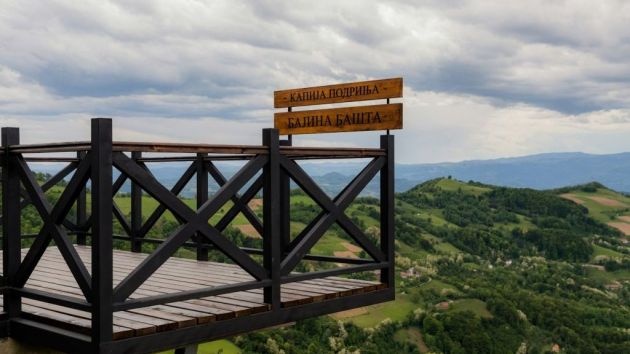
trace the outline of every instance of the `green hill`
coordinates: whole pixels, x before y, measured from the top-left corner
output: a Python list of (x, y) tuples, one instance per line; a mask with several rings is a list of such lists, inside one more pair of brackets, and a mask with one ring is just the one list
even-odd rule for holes
[[(294, 326), (263, 331), (233, 338), (233, 342), (245, 353), (331, 353), (335, 352), (394, 353), (442, 352), (447, 353), (546, 353), (557, 343), (565, 353), (630, 353), (630, 248), (623, 232), (625, 223), (630, 226), (630, 198), (596, 183), (546, 191), (500, 187), (442, 178), (428, 181), (396, 196), (396, 231), (397, 299), (393, 302), (300, 322)], [(312, 253), (348, 257), (367, 257), (341, 229), (334, 225), (312, 249)], [(345, 213), (370, 237), (378, 240), (379, 201), (371, 197), (359, 197)], [(293, 190), (291, 198), (292, 236), (296, 235), (322, 210), (301, 190)], [(261, 239), (240, 215), (224, 234), (241, 246), (260, 247)], [(156, 225), (150, 237), (164, 237), (177, 226), (176, 220), (168, 213)], [(39, 221), (32, 209), (26, 209), (24, 230), (37, 231)], [(122, 194), (115, 198), (124, 214), (129, 214), (129, 197)], [(158, 203), (147, 197), (143, 213), (146, 218)], [(334, 266), (311, 262), (300, 265), (300, 270)], [(60, 185), (48, 193), (49, 198), (56, 199), (62, 189)], [(178, 256), (194, 257), (194, 251), (182, 249)], [(262, 212), (259, 201), (250, 204), (257, 214)], [(373, 278), (372, 272), (357, 276)], [(122, 228), (116, 224), (116, 232), (123, 233)], [(230, 209), (226, 204), (219, 215)], [(128, 247), (121, 241), (117, 247)]]
[[(397, 264), (401, 272), (397, 287), (400, 295), (394, 303), (377, 305), (362, 310), (335, 315), (336, 319), (361, 327), (372, 327), (385, 319), (393, 320), (396, 331), (395, 339), (401, 344), (415, 343), (418, 351), (504, 353), (526, 348), (528, 352), (547, 352), (555, 342), (567, 352), (623, 352), (630, 350), (630, 337), (625, 329), (630, 328), (630, 291), (630, 250), (623, 242), (623, 234), (600, 216), (610, 210), (621, 211), (615, 206), (593, 208), (590, 202), (579, 204), (567, 199), (566, 193), (614, 199), (624, 204), (626, 197), (599, 186), (592, 193), (580, 186), (566, 190), (543, 191), (499, 187), (446, 179), (434, 179), (397, 195), (396, 209)], [(353, 206), (353, 217), (363, 219), (373, 217), (368, 210), (368, 200), (361, 200)], [(586, 198), (595, 202), (603, 200), (598, 198)], [(405, 319), (400, 311), (408, 311)]]
[(564, 198), (572, 201), (587, 208), (590, 216), (599, 221), (619, 230), (625, 236), (630, 235), (630, 197), (624, 194), (609, 189), (598, 183), (594, 182), (592, 183), (559, 189), (553, 192)]

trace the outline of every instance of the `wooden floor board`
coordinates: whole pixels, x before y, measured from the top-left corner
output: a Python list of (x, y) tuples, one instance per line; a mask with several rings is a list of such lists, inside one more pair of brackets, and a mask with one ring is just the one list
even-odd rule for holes
[[(115, 340), (193, 326), (210, 322), (245, 316), (269, 310), (269, 305), (263, 301), (263, 289), (254, 289), (243, 291), (123, 311), (114, 312), (114, 324)], [(227, 263), (208, 262), (172, 257), (162, 266), (129, 297), (133, 299), (253, 281), (253, 277), (236, 265)], [(381, 289), (384, 285), (376, 282), (335, 277), (329, 277), (286, 284), (281, 285), (281, 298), (282, 306), (287, 307), (323, 301), (329, 299)], [(25, 286), (27, 288), (84, 299), (82, 292), (57, 247), (51, 246), (45, 252)], [(37, 320), (89, 335), (92, 315), (88, 312), (50, 304), (41, 301), (23, 298), (22, 310), (25, 315)], [(127, 277), (148, 256), (146, 254), (115, 250), (113, 254), (113, 281), (115, 286)], [(91, 269), (91, 248), (84, 246), (74, 246), (87, 269)], [(28, 250), (23, 250), (24, 256)]]

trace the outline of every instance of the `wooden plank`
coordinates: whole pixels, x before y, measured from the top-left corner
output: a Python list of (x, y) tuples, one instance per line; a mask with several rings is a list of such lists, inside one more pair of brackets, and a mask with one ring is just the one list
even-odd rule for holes
[[(135, 320), (138, 321), (158, 326), (158, 331), (175, 328), (187, 327), (197, 323), (206, 323), (213, 320), (215, 311), (195, 312), (195, 317), (185, 317), (191, 315), (193, 311), (189, 311), (185, 314), (175, 306), (162, 305), (154, 307), (115, 313), (115, 317), (117, 316), (126, 319), (134, 320), (132, 315), (144, 315), (145, 317), (136, 317)], [(61, 292), (57, 289), (63, 289), (58, 285), (47, 285), (43, 282), (35, 280), (34, 283), (41, 285), (42, 283), (46, 286), (53, 288), (55, 292)], [(66, 286), (66, 288), (78, 295), (78, 288), (74, 288)], [(160, 320), (158, 321), (147, 319), (148, 316), (156, 318)], [(159, 294), (158, 292), (152, 292), (147, 295), (152, 295)], [(41, 288), (36, 285), (30, 285), (35, 288)], [(43, 291), (47, 289), (42, 287)]]
[(214, 315), (217, 321), (219, 321), (236, 317), (234, 312), (216, 308), (210, 307), (204, 302), (201, 303), (201, 305), (191, 302), (190, 300), (184, 302), (180, 302), (168, 303), (169, 306), (197, 311)]
[(126, 311), (120, 311), (114, 313), (117, 317), (148, 324), (155, 326), (158, 332), (169, 330), (176, 329), (180, 326), (176, 322), (170, 321), (164, 319), (151, 316), (147, 316), (142, 314), (135, 313), (131, 313)]
[[(172, 276), (166, 276), (157, 273), (145, 282), (139, 289), (146, 290), (152, 290), (163, 293), (174, 293), (181, 290), (192, 290), (209, 286), (216, 286), (225, 284), (238, 283), (234, 279), (227, 276), (224, 281), (217, 280), (217, 275), (211, 273), (207, 273), (210, 279), (204, 277), (204, 279), (194, 278), (187, 278), (187, 273), (183, 272), (180, 274), (176, 273)], [(214, 298), (215, 301), (242, 305), (255, 308), (257, 310), (266, 310), (269, 306), (262, 301), (262, 296), (257, 296), (254, 294), (248, 295), (244, 292), (239, 292), (220, 295)], [(47, 272), (55, 273), (55, 276), (64, 276), (61, 270), (54, 270), (55, 264), (48, 264), (44, 262), (42, 265), (54, 268), (46, 268)], [(114, 279), (115, 283), (123, 278), (122, 272), (117, 272), (120, 268), (120, 262), (117, 262), (118, 266), (115, 269)], [(38, 279), (36, 275), (33, 279)], [(174, 290), (172, 291), (162, 291), (164, 290)], [(128, 271), (134, 268), (128, 268)], [(166, 280), (161, 278), (167, 277)]]
[(302, 88), (274, 91), (274, 108), (281, 108), (324, 104), (359, 101), (402, 97), (403, 91), (403, 78), (392, 78), (388, 79), (366, 81)]
[[(84, 311), (69, 308), (40, 301), (24, 298), (22, 303), (42, 308), (44, 308), (58, 312), (86, 319), (91, 319), (91, 313)], [(156, 327), (151, 325), (118, 317), (115, 313), (114, 318), (114, 324), (117, 326), (133, 329), (136, 336), (151, 334), (156, 332)]]
[[(221, 310), (220, 312), (210, 311), (210, 313), (217, 315), (217, 319), (224, 319), (256, 313), (267, 310), (268, 304), (258, 304), (246, 302), (240, 302), (240, 306), (232, 303), (238, 300), (224, 299), (214, 297), (209, 300), (205, 299), (199, 299), (191, 303)], [(77, 288), (72, 286), (72, 279), (68, 278), (64, 281), (55, 277), (57, 284), (50, 284), (43, 281), (35, 274), (29, 285), (34, 288), (50, 291), (67, 293), (70, 296), (76, 296), (81, 295)], [(136, 298), (146, 296), (151, 296), (166, 293), (165, 291), (158, 287), (159, 291), (155, 291), (146, 289), (138, 289), (132, 298)], [(162, 314), (161, 319), (169, 318), (174, 319), (174, 317), (167, 314)], [(234, 314), (226, 314), (221, 311), (230, 311)], [(177, 325), (189, 325), (189, 323), (185, 322)], [(177, 322), (183, 319), (178, 317)], [(157, 314), (153, 310), (151, 314)], [(206, 314), (199, 314), (203, 317)], [(182, 304), (180, 303), (171, 303), (173, 304)], [(178, 305), (174, 307), (182, 307)], [(142, 314), (148, 315), (146, 312)], [(129, 310), (132, 312), (135, 310)]]
[[(23, 311), (36, 316), (46, 318), (62, 324), (66, 327), (66, 326), (85, 334), (89, 333), (89, 330), (91, 325), (91, 321), (87, 319), (73, 316), (48, 309), (26, 304), (23, 304)], [(114, 333), (114, 339), (122, 339), (129, 338), (134, 336), (134, 329), (113, 325)]]
[[(251, 308), (223, 303), (217, 300), (211, 301), (203, 299), (199, 299), (192, 303), (212, 309), (218, 309), (221, 311), (200, 311), (199, 317), (207, 317), (207, 314), (217, 315), (217, 319), (225, 319), (248, 314), (261, 312), (261, 309), (267, 310), (267, 305), (257, 305)], [(69, 296), (76, 296), (80, 295), (78, 288), (67, 285), (53, 284), (49, 284), (40, 280), (34, 279), (30, 287), (46, 291), (63, 293)], [(140, 290), (131, 298), (157, 295), (165, 293), (162, 291)], [(200, 308), (193, 309), (192, 307), (181, 306), (181, 302), (176, 303), (170, 303), (167, 307), (175, 307), (186, 308), (194, 310), (200, 310)], [(157, 317), (163, 319), (170, 318), (175, 321), (174, 316), (163, 314)], [(176, 321), (180, 321), (185, 320), (183, 322), (175, 325), (182, 325), (186, 326), (190, 323), (185, 322), (188, 319), (177, 318)], [(224, 312), (235, 312), (231, 314), (227, 314)], [(177, 309), (170, 312), (177, 313)], [(157, 312), (152, 311), (153, 315)], [(146, 312), (142, 314), (148, 315)], [(134, 310), (129, 311), (134, 313)]]
[(274, 115), (274, 127), (279, 129), (280, 134), (302, 134), (325, 133), (379, 130), (402, 129), (403, 125), (403, 119), (402, 104), (396, 103), (397, 104), (374, 105), (351, 107), (276, 113)]
[[(240, 280), (244, 281), (251, 280), (250, 276), (243, 274), (245, 273), (236, 266), (227, 264), (208, 262), (204, 262), (203, 267), (198, 267), (193, 271), (182, 270), (182, 266), (199, 265), (188, 260), (182, 259), (181, 265), (166, 263), (155, 275), (155, 279), (151, 278), (148, 283), (169, 283), (174, 280), (174, 284), (182, 284), (176, 280), (179, 279), (188, 282), (204, 285), (231, 283), (239, 282), (233, 280)], [(331, 283), (337, 285), (342, 284), (344, 289), (363, 287), (369, 287), (379, 283), (368, 281), (334, 277), (319, 279), (287, 284), (288, 287), (295, 286), (291, 284), (314, 284), (318, 285)], [(126, 262), (122, 262), (117, 258), (117, 265), (115, 270), (118, 271), (118, 267)], [(189, 274), (203, 276), (202, 280), (196, 279)], [(215, 281), (222, 278), (232, 280), (231, 282)], [(206, 277), (214, 278), (214, 282), (210, 281), (206, 281)], [(164, 281), (155, 282), (164, 277)], [(133, 267), (135, 263), (128, 266)], [(172, 268), (171, 272), (166, 270)], [(212, 268), (207, 266), (212, 264)], [(332, 290), (340, 290), (338, 289), (329, 289)], [(240, 271), (241, 275), (237, 275)], [(136, 257), (136, 254), (131, 255)]]
[(144, 315), (162, 319), (173, 322), (177, 324), (177, 328), (181, 328), (188, 327), (195, 325), (198, 321), (194, 318), (185, 316), (170, 312), (163, 311), (156, 308), (151, 307), (149, 308), (145, 308), (135, 309), (127, 311), (131, 313)]
[[(217, 281), (223, 276), (210, 274), (214, 278), (212, 281), (208, 280), (194, 279), (187, 278), (187, 273), (175, 275), (166, 279), (157, 279), (165, 277), (163, 274), (156, 274), (140, 287), (140, 290), (157, 290), (161, 292), (166, 292), (163, 290), (173, 290), (172, 293), (181, 290), (194, 289), (199, 287), (191, 284), (191, 282), (198, 282), (194, 285), (211, 286), (215, 286), (227, 283), (227, 281)], [(255, 312), (268, 310), (268, 305), (262, 301), (262, 291), (254, 292), (250, 291), (244, 292), (240, 292), (230, 293), (212, 297), (212, 301), (245, 306), (254, 308)], [(74, 285), (73, 279), (63, 271), (52, 268), (41, 267), (40, 271), (47, 275), (34, 274), (30, 286), (37, 285), (36, 281), (45, 281), (53, 277), (57, 279), (56, 283), (60, 286), (60, 280), (65, 278), (66, 283), (64, 285)], [(316, 293), (310, 293), (306, 294), (302, 293), (295, 294), (288, 290), (288, 292), (283, 292), (283, 297), (284, 301), (302, 304), (310, 302), (310, 297), (316, 297), (321, 296)], [(122, 277), (115, 273), (114, 280), (118, 280)], [(48, 266), (54, 266), (54, 264), (48, 264)], [(137, 294), (145, 294), (143, 291)], [(235, 280), (227, 278), (233, 282)]]
[(207, 312), (202, 312), (194, 310), (189, 309), (185, 309), (180, 307), (161, 305), (153, 306), (152, 305), (151, 309), (159, 310), (160, 311), (177, 315), (191, 317), (196, 319), (197, 323), (201, 324), (211, 322), (216, 320), (216, 316)]
[[(132, 335), (137, 336), (249, 315), (268, 310), (268, 305), (262, 301), (262, 289), (254, 289), (198, 299), (176, 302), (114, 313), (113, 319), (116, 338)], [(171, 258), (132, 295), (134, 299), (199, 288), (232, 284), (254, 279), (237, 265), (217, 262), (202, 262), (187, 259)], [(354, 294), (367, 292), (382, 288), (383, 284), (376, 282), (335, 277), (330, 277), (286, 284), (282, 284), (282, 307), (289, 307)], [(82, 293), (58, 249), (52, 247), (47, 249), (28, 282), (28, 288), (82, 298)], [(72, 327), (81, 326), (83, 332), (89, 331), (90, 313), (24, 298), (24, 303), (53, 313), (38, 311), (38, 316), (52, 322), (58, 323), (60, 319), (69, 319)], [(118, 282), (145, 259), (147, 255), (114, 250), (114, 283)], [(77, 252), (88, 268), (91, 264), (91, 247), (76, 246)]]
[[(169, 281), (176, 277), (188, 281), (194, 282), (195, 278), (190, 278), (190, 274), (194, 274), (205, 277), (221, 278), (224, 277), (232, 281), (228, 283), (233, 283), (239, 272), (244, 276), (243, 281), (252, 279), (236, 266), (229, 264), (206, 262), (202, 263), (200, 267), (196, 261), (172, 258), (173, 264), (166, 263), (147, 283), (152, 285), (158, 279), (164, 277), (171, 278), (167, 280)], [(327, 289), (324, 293), (338, 292), (342, 291), (349, 294), (348, 289), (356, 289), (365, 285), (370, 287), (378, 283), (366, 281), (333, 277), (329, 279), (319, 279), (301, 282), (286, 284), (283, 288), (286, 292), (297, 291), (309, 291), (310, 294), (315, 297), (314, 301), (321, 301), (317, 294), (321, 294), (322, 284), (327, 284), (331, 283), (338, 286)], [(126, 257), (143, 259), (142, 255), (129, 253), (122, 251), (120, 257)], [(245, 293), (242, 292), (222, 295), (223, 296), (232, 297), (236, 294), (243, 294), (256, 292), (254, 289)], [(198, 268), (193, 272), (188, 272), (181, 269), (184, 267), (191, 267)], [(117, 263), (116, 271), (121, 264), (126, 264), (117, 257)], [(198, 284), (210, 285), (210, 282), (199, 281)], [(341, 281), (344, 286), (339, 289), (337, 281)], [(286, 301), (298, 301), (301, 299), (295, 297)], [(172, 267), (174, 267), (172, 272), (166, 270)], [(218, 281), (215, 283), (227, 283), (227, 282)], [(317, 286), (310, 288), (309, 284)], [(327, 296), (328, 299), (336, 296)], [(251, 296), (246, 300), (251, 301)], [(238, 296), (237, 299), (245, 299)], [(129, 265), (134, 266), (137, 262)], [(226, 272), (225, 276), (220, 274)], [(171, 273), (167, 275), (161, 273)]]

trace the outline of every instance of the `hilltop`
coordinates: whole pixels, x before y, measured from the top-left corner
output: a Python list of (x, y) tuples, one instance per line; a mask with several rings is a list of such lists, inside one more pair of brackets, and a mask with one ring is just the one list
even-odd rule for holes
[(562, 188), (553, 191), (559, 195), (559, 196), (572, 201), (587, 208), (590, 216), (599, 221), (617, 229), (626, 236), (630, 235), (630, 197), (624, 194), (612, 190), (597, 182), (592, 183)]

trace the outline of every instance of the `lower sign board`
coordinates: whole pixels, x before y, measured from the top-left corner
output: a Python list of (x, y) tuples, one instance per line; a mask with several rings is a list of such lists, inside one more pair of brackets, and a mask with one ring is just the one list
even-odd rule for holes
[(282, 135), (324, 133), (358, 131), (402, 129), (402, 103), (395, 104), (372, 105), (353, 107), (349, 107), (315, 110), (275, 113), (274, 118), (274, 126)]

